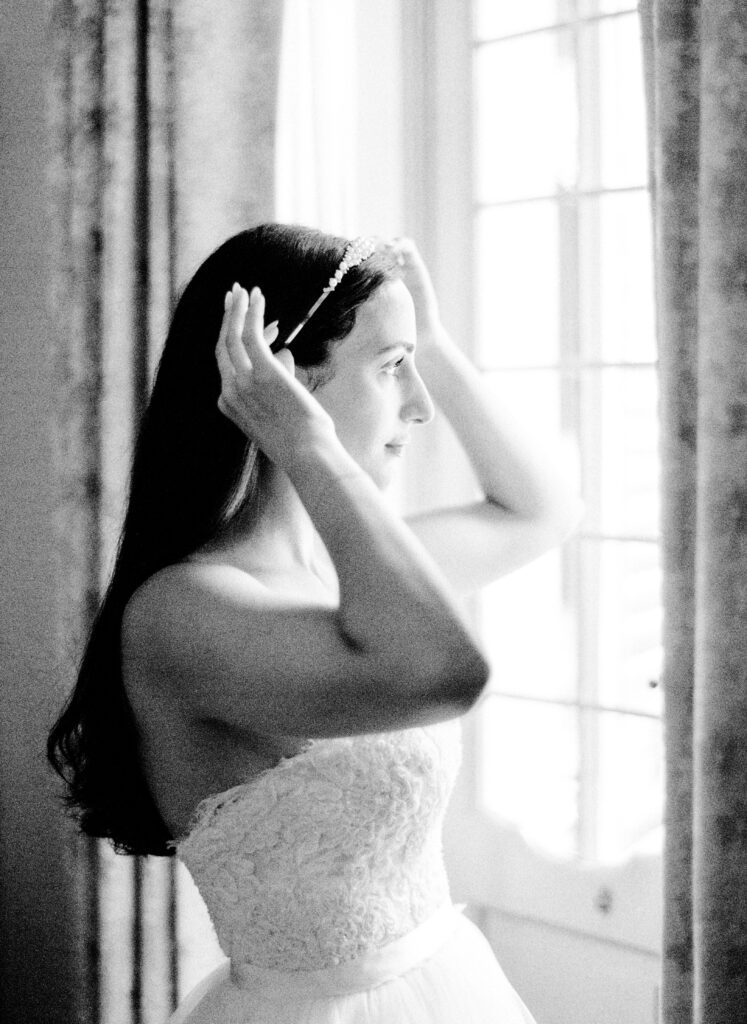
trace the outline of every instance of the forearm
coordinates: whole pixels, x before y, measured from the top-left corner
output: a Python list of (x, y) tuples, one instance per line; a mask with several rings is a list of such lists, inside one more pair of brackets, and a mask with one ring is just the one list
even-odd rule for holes
[(401, 667), (413, 675), (413, 685), (451, 665), (458, 675), (460, 665), (479, 674), (486, 668), (459, 615), (440, 571), (401, 519), (389, 507), (374, 484), (337, 441), (314, 445), (300, 456), (287, 471), (335, 565), (340, 587), (339, 613), (342, 631), (349, 641), (364, 653), (380, 654), (387, 663)]
[(496, 401), (477, 370), (442, 329), (419, 346), (418, 367), (435, 401), (452, 426), (471, 463), (486, 498), (510, 512), (527, 519), (569, 521), (569, 526), (578, 515), (579, 502), (558, 442), (552, 437), (540, 443)]

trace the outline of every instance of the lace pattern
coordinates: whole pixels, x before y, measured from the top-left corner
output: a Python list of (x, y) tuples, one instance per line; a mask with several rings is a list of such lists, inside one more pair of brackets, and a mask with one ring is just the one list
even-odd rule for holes
[(456, 720), (429, 727), (353, 737), (311, 740), (302, 751), (246, 783), (201, 802), (188, 834), (175, 845), (204, 898), (223, 949), (233, 962), (289, 970), (311, 970), (344, 963), (395, 940), (416, 927), (450, 898), (441, 849), (441, 826), (461, 758), (460, 727)]

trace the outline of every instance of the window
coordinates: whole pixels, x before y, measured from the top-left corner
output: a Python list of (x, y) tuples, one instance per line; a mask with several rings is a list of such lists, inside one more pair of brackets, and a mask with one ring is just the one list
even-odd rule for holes
[[(474, 907), (516, 984), (550, 1006), (558, 981), (539, 949), (564, 949), (561, 937), (574, 933), (588, 963), (607, 963), (606, 956), (625, 960), (626, 993), (646, 1006), (654, 997), (661, 943), (661, 833), (660, 610), (657, 523), (657, 385), (653, 314), (653, 284), (639, 27), (633, 2), (566, 3), (417, 0), (403, 7), (406, 231), (418, 239), (434, 278), (445, 324), (482, 370), (498, 401), (514, 404), (522, 420), (566, 434), (578, 456), (587, 511), (579, 532), (563, 546), (483, 591), (472, 609), (494, 666), (489, 690), (464, 723), (464, 765), (447, 815), (444, 845), (454, 897)], [(407, 497), (414, 508), (474, 497), (474, 482), (447, 430), (437, 421), (427, 432)], [(557, 1013), (582, 1020), (569, 1003)], [(568, 979), (569, 992), (582, 981), (579, 973)]]
[(623, 859), (661, 824), (662, 776), (659, 675), (660, 653), (660, 584), (657, 537), (657, 422), (651, 226), (648, 197), (642, 67), (637, 13), (630, 3), (599, 2), (512, 4), (476, 0), (472, 46), (474, 120), (473, 243), (476, 290), (475, 356), (501, 401), (516, 401), (549, 429), (569, 431), (577, 440), (587, 514), (578, 534), (560, 550), (484, 591), (479, 622), (495, 668), (478, 731), (478, 798), (484, 810), (516, 824), (528, 840), (552, 854), (602, 862)]

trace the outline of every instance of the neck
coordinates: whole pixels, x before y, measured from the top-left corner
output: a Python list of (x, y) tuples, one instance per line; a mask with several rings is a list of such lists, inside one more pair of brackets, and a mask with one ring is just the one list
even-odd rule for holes
[(256, 506), (244, 517), (238, 517), (224, 541), (237, 556), (245, 555), (247, 561), (255, 562), (258, 557), (279, 569), (303, 568), (319, 575), (328, 574), (331, 562), (317, 531), (286, 472), (270, 464), (262, 477)]

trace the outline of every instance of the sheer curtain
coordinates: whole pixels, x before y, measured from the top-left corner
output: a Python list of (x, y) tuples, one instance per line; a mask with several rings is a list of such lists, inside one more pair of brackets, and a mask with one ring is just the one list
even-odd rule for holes
[[(274, 217), (275, 128), (282, 0), (143, 0), (130, 4), (107, 4), (100, 0), (58, 0), (50, 5), (50, 124), (52, 147), (50, 228), (54, 266), (50, 303), (57, 330), (54, 345), (55, 400), (48, 419), (56, 444), (57, 493), (56, 542), (59, 562), (56, 582), (59, 697), (67, 690), (113, 554), (134, 432), (177, 292), (205, 256), (226, 236), (253, 222)], [(117, 858), (103, 854), (100, 844), (75, 838), (71, 829), (68, 850), (70, 886), (77, 892), (77, 972), (68, 980), (77, 1000), (79, 1021), (162, 1022), (183, 986), (176, 940), (178, 928), (173, 863), (159, 859)]]
[(742, 0), (648, 0), (641, 4), (648, 61), (649, 115), (653, 153), (663, 477), (664, 675), (667, 786), (663, 987), (664, 1024), (729, 1024), (744, 1019), (747, 996), (747, 218), (747, 76), (747, 12)]
[(357, 206), (357, 116), (356, 3), (352, 0), (285, 0), (279, 82), (276, 163), (276, 216), (279, 221), (304, 224), (347, 236), (356, 234)]

